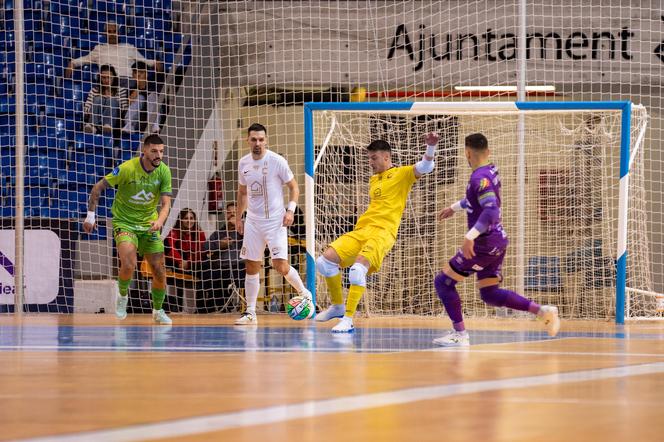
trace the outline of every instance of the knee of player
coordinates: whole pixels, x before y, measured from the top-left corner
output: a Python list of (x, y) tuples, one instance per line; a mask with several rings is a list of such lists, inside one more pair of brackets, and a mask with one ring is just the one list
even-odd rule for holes
[(339, 265), (329, 260), (322, 255), (320, 255), (316, 261), (316, 269), (322, 276), (327, 277), (331, 277), (336, 276), (339, 272)]
[(156, 280), (161, 281), (165, 281), (166, 277), (166, 273), (164, 265), (162, 264), (163, 265), (158, 265), (154, 267), (153, 272), (153, 278)]
[(137, 262), (137, 258), (134, 254), (134, 256), (129, 255), (131, 256), (126, 256), (120, 259), (120, 265), (121, 267), (129, 270), (133, 270), (136, 268)]
[(354, 263), (351, 267), (349, 271), (349, 282), (353, 285), (365, 287), (366, 285), (366, 276), (369, 270), (364, 265), (359, 263)]
[(289, 272), (290, 268), (290, 265), (287, 260), (283, 259), (273, 259), (272, 261), (272, 265), (280, 274), (285, 276)]
[(489, 305), (496, 306), (500, 307), (504, 305), (504, 300), (505, 296), (499, 289), (499, 285), (490, 285), (492, 286), (481, 287), (479, 290), (482, 301)]
[(443, 272), (441, 271), (435, 276), (434, 281), (434, 286), (438, 289), (442, 289), (453, 286), (458, 282)]

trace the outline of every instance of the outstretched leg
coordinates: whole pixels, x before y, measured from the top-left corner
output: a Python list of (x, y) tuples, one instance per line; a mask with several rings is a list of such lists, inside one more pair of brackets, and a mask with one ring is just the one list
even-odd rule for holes
[(312, 296), (311, 292), (305, 287), (303, 282), (298, 272), (289, 263), (286, 259), (273, 259), (272, 262), (273, 267), (283, 276), (296, 291), (298, 295), (306, 297), (311, 300)]
[(339, 264), (340, 259), (336, 251), (329, 246), (322, 255), (317, 258), (316, 263), (317, 270), (325, 279), (331, 300), (331, 305), (324, 311), (315, 316), (316, 321), (328, 321), (334, 318), (340, 318), (344, 315), (344, 311), (342, 287), (342, 277)]
[(353, 317), (357, 309), (357, 307), (366, 289), (366, 276), (369, 271), (370, 267), (369, 261), (364, 256), (358, 256), (355, 263), (351, 267), (349, 271), (349, 278), (350, 286), (344, 315), (339, 323), (332, 328), (332, 332), (337, 333), (349, 333), (354, 330)]
[(521, 311), (527, 311), (536, 315), (543, 320), (550, 336), (556, 336), (560, 327), (560, 322), (556, 306), (542, 306), (510, 290), (504, 289), (499, 287), (500, 278), (495, 277), (479, 280), (478, 283), (482, 300), (489, 305), (497, 307), (505, 307)]

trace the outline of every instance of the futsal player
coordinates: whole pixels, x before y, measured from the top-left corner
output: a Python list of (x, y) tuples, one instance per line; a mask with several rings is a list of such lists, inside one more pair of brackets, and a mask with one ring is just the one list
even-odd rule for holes
[[(137, 252), (147, 259), (153, 271), (151, 295), (153, 304), (153, 320), (160, 324), (171, 324), (172, 320), (167, 316), (162, 307), (166, 292), (166, 275), (164, 259), (164, 245), (160, 233), (171, 207), (172, 186), (170, 169), (162, 160), (164, 153), (164, 142), (157, 134), (146, 136), (143, 142), (141, 155), (124, 162), (94, 185), (89, 198), (87, 216), (83, 224), (84, 232), (91, 233), (95, 225), (95, 212), (100, 195), (109, 187), (118, 187), (112, 206), (113, 222), (113, 231), (120, 262), (118, 277), (119, 295), (116, 301), (116, 316), (120, 319), (125, 319), (127, 315), (128, 290), (137, 262)], [(160, 205), (159, 214), (155, 209)]]
[[(358, 220), (353, 230), (341, 236), (329, 245), (316, 261), (317, 270), (325, 279), (331, 299), (331, 304), (327, 309), (316, 316), (316, 321), (328, 321), (334, 318), (342, 318), (331, 330), (335, 333), (348, 333), (354, 331), (353, 318), (360, 300), (365, 291), (367, 275), (379, 271), (383, 260), (394, 245), (409, 192), (418, 178), (434, 170), (434, 156), (439, 137), (434, 133), (429, 133), (426, 137), (426, 152), (420, 161), (413, 165), (397, 167), (392, 163), (391, 146), (386, 141), (378, 140), (371, 142), (367, 148), (368, 160), (373, 172), (369, 182), (369, 192), (370, 202), (366, 211)], [(343, 298), (340, 268), (350, 267), (349, 278), (350, 286), (345, 306)]]
[(440, 220), (449, 218), (457, 211), (466, 211), (467, 217), (468, 231), (459, 250), (434, 280), (435, 289), (453, 324), (453, 330), (433, 341), (437, 345), (446, 347), (470, 345), (470, 338), (463, 321), (461, 301), (455, 285), (473, 273), (477, 275), (479, 291), (482, 301), (492, 306), (530, 312), (543, 320), (549, 335), (554, 336), (558, 333), (560, 326), (557, 306), (542, 306), (512, 291), (500, 288), (499, 284), (502, 280), (501, 269), (508, 244), (508, 239), (501, 222), (501, 183), (498, 170), (489, 160), (490, 152), (487, 138), (479, 132), (465, 137), (465, 155), (472, 171), (464, 198), (441, 211), (438, 216)]

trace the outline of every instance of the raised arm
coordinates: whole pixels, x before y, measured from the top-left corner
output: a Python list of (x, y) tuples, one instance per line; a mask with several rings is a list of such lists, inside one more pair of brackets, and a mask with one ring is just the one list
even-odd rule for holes
[(95, 211), (102, 193), (104, 191), (109, 187), (109, 185), (105, 178), (101, 178), (93, 187), (89, 197), (88, 206), (88, 212), (83, 224), (83, 228), (86, 233), (91, 233), (95, 226), (96, 222), (96, 215)]
[(415, 176), (418, 178), (425, 174), (429, 173), (433, 171), (435, 166), (434, 161), (435, 151), (439, 138), (438, 134), (431, 132), (425, 136), (425, 142), (427, 146), (426, 151), (421, 160), (415, 164), (414, 168), (415, 170)]
[(289, 190), (289, 202), (287, 208), (286, 214), (284, 216), (283, 225), (287, 227), (292, 226), (294, 219), (294, 213), (297, 206), (297, 202), (299, 198), (299, 187), (297, 182), (294, 178), (285, 184)]

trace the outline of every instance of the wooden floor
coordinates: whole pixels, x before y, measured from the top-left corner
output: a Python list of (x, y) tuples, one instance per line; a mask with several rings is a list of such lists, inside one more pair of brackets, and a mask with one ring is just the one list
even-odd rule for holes
[(152, 326), (148, 316), (130, 316), (121, 323), (109, 315), (40, 315), (17, 317), (0, 315), (0, 440), (98, 441), (162, 440), (285, 441), (517, 441), (664, 440), (664, 322), (646, 322), (619, 327), (607, 322), (564, 322), (560, 338), (548, 339), (537, 321), (470, 320), (472, 346), (466, 350), (436, 349), (430, 341), (449, 325), (446, 319), (358, 319), (354, 335), (338, 337), (329, 333), (330, 324), (300, 323), (278, 316), (260, 316), (258, 327), (232, 327), (233, 315), (175, 316), (173, 328)]

